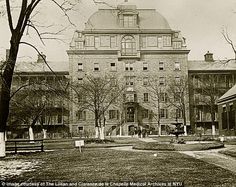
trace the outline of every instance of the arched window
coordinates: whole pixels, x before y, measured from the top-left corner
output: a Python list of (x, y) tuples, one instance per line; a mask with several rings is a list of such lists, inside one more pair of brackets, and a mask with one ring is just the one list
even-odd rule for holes
[(126, 36), (122, 39), (121, 46), (121, 51), (122, 55), (130, 56), (131, 55), (136, 55), (136, 48), (135, 39), (131, 36)]

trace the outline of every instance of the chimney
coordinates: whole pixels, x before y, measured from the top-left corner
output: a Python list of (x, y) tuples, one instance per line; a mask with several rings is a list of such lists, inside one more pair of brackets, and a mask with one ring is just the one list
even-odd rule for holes
[(46, 54), (45, 56), (42, 52), (40, 56), (38, 53), (38, 56), (37, 63), (44, 63), (45, 60), (46, 62)]
[(213, 62), (214, 61), (213, 57), (213, 53), (210, 53), (209, 51), (203, 56), (205, 57), (205, 61), (208, 62)]
[(10, 49), (6, 49), (6, 61), (8, 61), (10, 53)]

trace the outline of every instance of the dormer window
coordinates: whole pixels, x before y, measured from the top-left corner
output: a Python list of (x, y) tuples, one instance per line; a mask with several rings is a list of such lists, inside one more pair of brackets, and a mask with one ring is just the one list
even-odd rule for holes
[(126, 27), (134, 27), (136, 24), (136, 15), (123, 15), (123, 21), (124, 19), (123, 26)]

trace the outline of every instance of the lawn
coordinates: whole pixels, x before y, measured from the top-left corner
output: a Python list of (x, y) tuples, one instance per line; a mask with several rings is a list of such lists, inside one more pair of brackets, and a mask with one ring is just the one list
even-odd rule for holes
[(139, 182), (146, 181), (150, 182), (163, 181), (183, 181), (186, 186), (218, 186), (216, 185), (233, 186), (236, 184), (236, 175), (229, 171), (182, 154), (177, 152), (156, 152), (158, 156), (154, 157), (154, 152), (133, 152), (119, 151), (108, 149), (99, 149), (89, 148), (80, 153), (78, 149), (57, 150), (57, 151), (24, 155), (10, 156), (7, 160), (34, 160), (39, 162), (40, 164), (36, 171), (32, 172), (26, 172), (17, 177), (9, 178), (7, 179), (13, 182), (27, 181), (28, 182), (45, 181), (82, 182), (102, 182), (139, 181)]

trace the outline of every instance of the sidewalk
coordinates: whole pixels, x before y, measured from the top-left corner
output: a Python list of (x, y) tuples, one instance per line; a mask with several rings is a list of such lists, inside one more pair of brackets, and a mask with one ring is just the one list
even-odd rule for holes
[(225, 150), (236, 149), (236, 145), (226, 145), (226, 147), (221, 149), (215, 149), (204, 151), (181, 151), (179, 152), (190, 156), (195, 158), (220, 167), (231, 171), (235, 173), (236, 173), (236, 159), (233, 157), (227, 156), (223, 154), (219, 153), (219, 151)]

